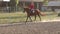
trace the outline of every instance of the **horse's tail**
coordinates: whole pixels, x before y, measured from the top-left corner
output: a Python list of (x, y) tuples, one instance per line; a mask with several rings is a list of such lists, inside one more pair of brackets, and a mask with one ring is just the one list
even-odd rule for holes
[(45, 14), (43, 12), (39, 11), (39, 13), (41, 16), (45, 16)]
[(41, 12), (38, 8), (37, 10), (38, 12), (41, 16), (45, 16), (45, 13)]

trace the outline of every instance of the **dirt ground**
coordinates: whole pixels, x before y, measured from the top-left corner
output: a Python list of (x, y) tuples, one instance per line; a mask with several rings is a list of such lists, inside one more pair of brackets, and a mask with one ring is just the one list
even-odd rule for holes
[(10, 25), (0, 26), (0, 34), (60, 34), (60, 22), (45, 22), (33, 23), (29, 23), (31, 22), (24, 24), (25, 23), (20, 24)]

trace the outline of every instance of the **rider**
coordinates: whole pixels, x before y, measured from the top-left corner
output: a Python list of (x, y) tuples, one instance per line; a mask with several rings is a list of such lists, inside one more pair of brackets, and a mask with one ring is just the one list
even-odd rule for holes
[(34, 12), (34, 3), (32, 1), (29, 7), (31, 9), (31, 13)]

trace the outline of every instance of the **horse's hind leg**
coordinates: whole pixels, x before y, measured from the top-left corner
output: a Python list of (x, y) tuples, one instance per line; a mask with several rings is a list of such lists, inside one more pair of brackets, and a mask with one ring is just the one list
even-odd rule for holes
[(34, 21), (36, 20), (36, 14), (35, 16), (35, 20)]
[(38, 16), (40, 19), (41, 22), (41, 16), (39, 14)]

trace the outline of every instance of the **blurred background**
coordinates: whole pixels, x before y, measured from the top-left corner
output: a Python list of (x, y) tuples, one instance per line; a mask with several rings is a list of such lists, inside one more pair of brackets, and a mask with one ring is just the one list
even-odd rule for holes
[[(3, 23), (9, 23), (20, 22), (24, 22), (25, 21), (27, 16), (25, 15), (27, 14), (22, 12), (24, 11), (23, 8), (25, 6), (29, 6), (31, 2), (32, 1), (33, 1), (34, 5), (35, 5), (34, 9), (38, 9), (42, 12), (46, 14), (46, 16), (41, 16), (43, 22), (45, 19), (46, 21), (49, 20), (53, 20), (58, 19), (56, 20), (60, 19), (59, 15), (60, 17), (60, 0), (5, 0), (0, 0), (0, 22)], [(37, 21), (39, 21), (39, 18), (37, 16)], [(35, 18), (33, 17), (32, 17), (33, 19)]]

